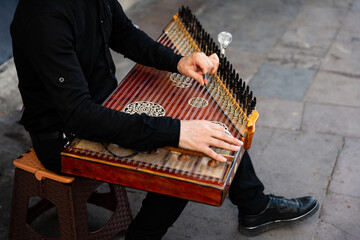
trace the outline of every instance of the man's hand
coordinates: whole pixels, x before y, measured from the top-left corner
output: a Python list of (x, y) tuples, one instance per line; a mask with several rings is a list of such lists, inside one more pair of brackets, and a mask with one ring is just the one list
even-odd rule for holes
[(210, 146), (229, 150), (234, 151), (238, 151), (243, 144), (240, 140), (237, 139), (226, 133), (223, 127), (205, 120), (181, 120), (180, 135), (179, 147), (196, 151), (201, 152), (218, 161), (225, 162), (226, 158), (214, 152), (210, 147)]
[(218, 68), (219, 64), (219, 59), (217, 55), (215, 53), (208, 57), (202, 52), (197, 52), (199, 53), (194, 53), (185, 57), (182, 58), (179, 62), (177, 68), (179, 72), (180, 73), (194, 79), (202, 85), (207, 84), (207, 79), (203, 79), (203, 75), (207, 73), (211, 74), (215, 74)]

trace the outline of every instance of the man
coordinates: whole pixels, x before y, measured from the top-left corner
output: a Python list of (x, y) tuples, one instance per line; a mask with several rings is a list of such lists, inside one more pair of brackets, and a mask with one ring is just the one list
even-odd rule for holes
[[(116, 86), (115, 69), (109, 48), (139, 63), (165, 70), (181, 73), (197, 80), (202, 85), (208, 81), (201, 76), (206, 73), (215, 73), (219, 64), (218, 56), (214, 55), (208, 57), (202, 52), (183, 57), (174, 53), (169, 49), (155, 42), (144, 33), (133, 26), (116, 0), (20, 0), (11, 27), (14, 57), (19, 79), (19, 87), (25, 107), (21, 122), (30, 134), (33, 146), (39, 159), (45, 167), (60, 174), (60, 153), (66, 141), (63, 137), (63, 133), (72, 133), (82, 138), (97, 141), (115, 143), (122, 146), (138, 150), (147, 150), (167, 146), (177, 146), (202, 152), (219, 161), (226, 161), (223, 157), (211, 150), (211, 146), (237, 151), (243, 143), (225, 133), (222, 127), (207, 121), (183, 121), (166, 117), (155, 118), (144, 115), (130, 115), (105, 108), (101, 104)], [(254, 171), (249, 155), (245, 153), (229, 191), (229, 197), (239, 210), (239, 230), (247, 234), (256, 234), (275, 226), (275, 221), (283, 220), (291, 221), (303, 218), (315, 212), (318, 208), (318, 202), (310, 196), (291, 200), (262, 193), (264, 188)], [(126, 239), (160, 239), (177, 219), (186, 205), (187, 200), (152, 193), (148, 193), (139, 212), (127, 231)]]

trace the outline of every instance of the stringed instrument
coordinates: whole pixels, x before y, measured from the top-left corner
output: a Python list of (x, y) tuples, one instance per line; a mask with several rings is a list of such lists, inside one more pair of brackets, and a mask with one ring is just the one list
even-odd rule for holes
[[(204, 87), (194, 80), (180, 74), (163, 71), (137, 64), (128, 74), (103, 105), (109, 108), (131, 114), (146, 114), (153, 117), (168, 116), (184, 120), (197, 119), (204, 119), (223, 126), (226, 131), (245, 142), (243, 147), (237, 152), (213, 148), (217, 152), (227, 158), (228, 162), (218, 162), (201, 153), (180, 148), (166, 147), (150, 152), (138, 152), (110, 143), (99, 143), (81, 139), (75, 139), (62, 153), (62, 172), (118, 184), (125, 186), (187, 199), (213, 205), (220, 206), (224, 200), (245, 149), (250, 148), (255, 129), (255, 124), (259, 116), (255, 108), (256, 100), (246, 83), (242, 80), (224, 55), (224, 46), (218, 47), (188, 8), (182, 7), (163, 31), (157, 42), (171, 48), (177, 53), (184, 55), (202, 51), (209, 55), (216, 52), (220, 57), (220, 65), (216, 74), (209, 76), (208, 84)], [(225, 34), (219, 36), (223, 40), (229, 37)]]

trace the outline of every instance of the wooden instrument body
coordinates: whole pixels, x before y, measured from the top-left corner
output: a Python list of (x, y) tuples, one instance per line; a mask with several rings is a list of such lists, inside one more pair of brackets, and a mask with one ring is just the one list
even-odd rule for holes
[[(217, 206), (221, 206), (227, 193), (242, 156), (245, 149), (241, 149), (232, 163), (223, 163), (215, 168), (206, 167), (209, 159), (204, 158), (198, 161), (190, 160), (186, 162), (179, 161), (177, 158), (178, 154), (162, 149), (160, 149), (160, 153), (141, 154), (136, 156), (131, 160), (117, 160), (113, 157), (100, 150), (101, 154), (93, 155), (88, 152), (79, 150), (74, 155), (74, 151), (69, 151), (65, 150), (62, 157), (62, 172), (69, 173), (75, 175), (118, 184), (129, 187), (168, 195)], [(220, 170), (215, 176), (210, 177), (209, 171), (215, 171), (216, 169)], [(164, 158), (162, 154), (171, 156), (167, 163), (164, 164)], [(192, 169), (197, 167), (197, 171)], [(198, 166), (194, 166), (197, 162)], [(172, 161), (175, 165), (171, 164)], [(77, 143), (71, 143), (76, 145)]]
[[(104, 106), (115, 110), (131, 113), (145, 113), (151, 116), (168, 116), (185, 120), (200, 119), (208, 120), (221, 125), (235, 137), (244, 141), (244, 145), (239, 152), (233, 152), (217, 149), (217, 152), (230, 157), (234, 160), (224, 163), (218, 163), (218, 167), (212, 167), (207, 164), (211, 159), (200, 154), (191, 155), (189, 160), (185, 161), (179, 160), (182, 149), (172, 151), (161, 149), (154, 153), (141, 153), (131, 157), (133, 151), (122, 148), (114, 144), (103, 144), (77, 139), (70, 144), (62, 153), (62, 172), (113, 183), (125, 186), (187, 199), (216, 206), (220, 206), (224, 200), (245, 149), (250, 147), (255, 128), (255, 124), (258, 118), (258, 114), (255, 109), (249, 117), (240, 121), (236, 109), (228, 106), (232, 99), (225, 95), (229, 93), (216, 75), (210, 76), (208, 87), (202, 87), (195, 80), (179, 75), (144, 66), (138, 64), (133, 68), (108, 99), (104, 102)], [(194, 52), (199, 51), (196, 45), (186, 31), (179, 38), (175, 28), (181, 29), (181, 23), (175, 16), (158, 41), (184, 55)], [(217, 89), (226, 90), (216, 94)]]

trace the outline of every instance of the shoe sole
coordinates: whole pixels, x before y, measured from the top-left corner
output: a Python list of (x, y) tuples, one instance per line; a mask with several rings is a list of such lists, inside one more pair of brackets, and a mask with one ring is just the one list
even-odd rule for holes
[(311, 210), (304, 214), (295, 218), (290, 219), (276, 220), (271, 222), (265, 223), (261, 225), (253, 227), (246, 227), (239, 225), (238, 229), (240, 233), (244, 235), (249, 237), (256, 236), (264, 232), (292, 223), (301, 221), (311, 216), (315, 213), (316, 213), (319, 208), (319, 203), (317, 202), (316, 204)]

